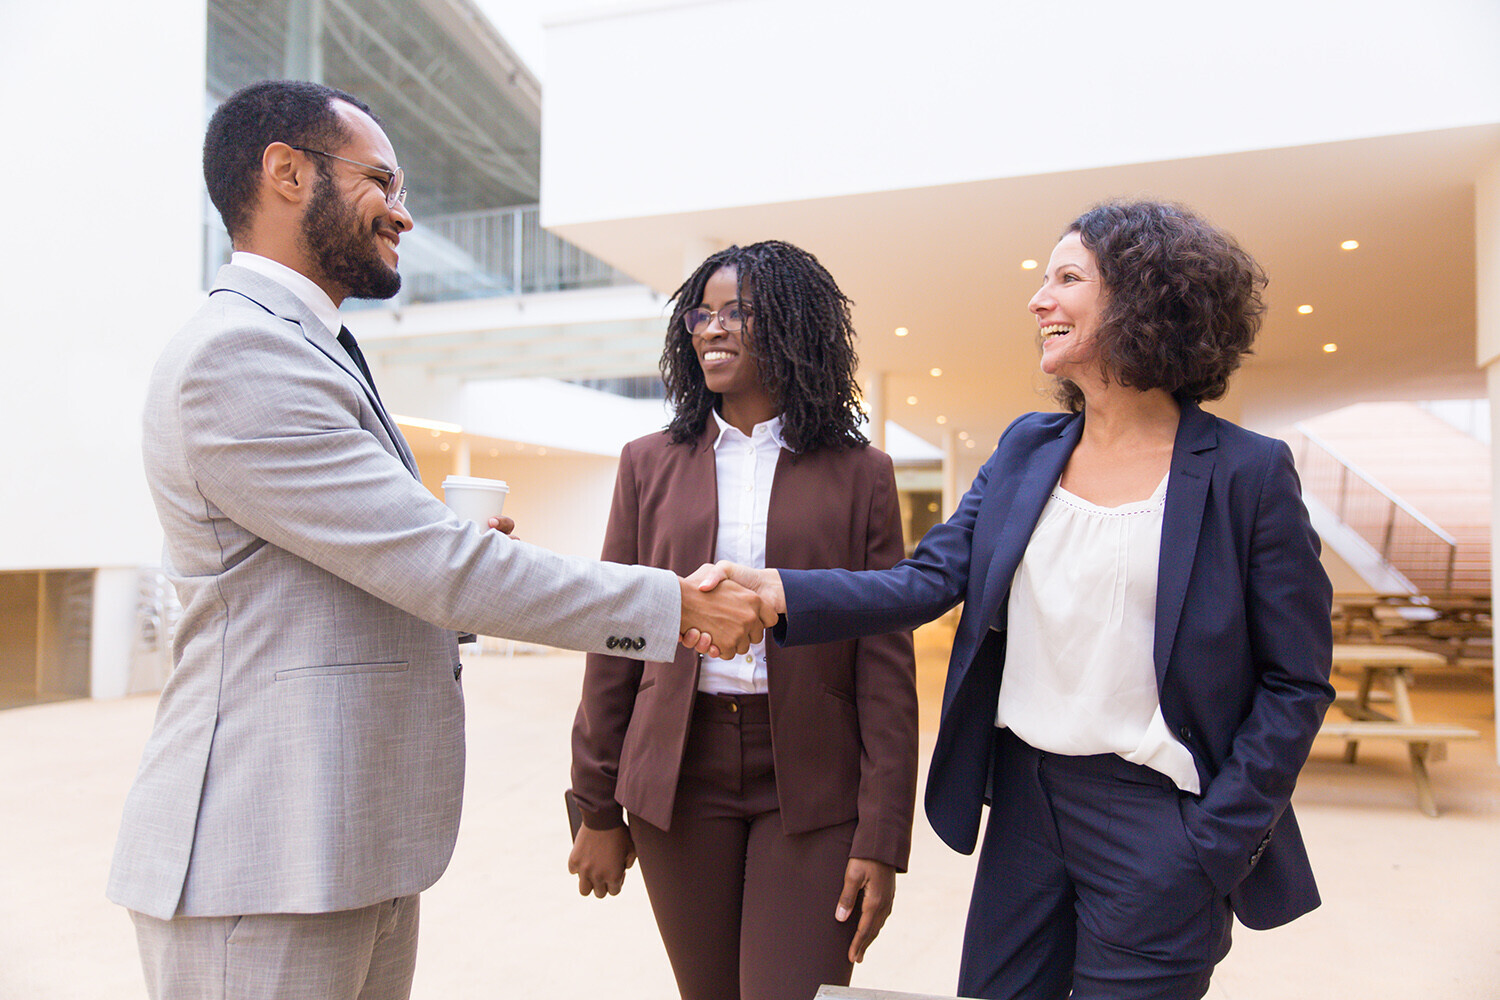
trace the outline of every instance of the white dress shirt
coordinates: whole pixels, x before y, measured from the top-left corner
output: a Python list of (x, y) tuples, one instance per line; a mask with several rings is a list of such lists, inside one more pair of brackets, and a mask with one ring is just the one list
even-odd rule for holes
[(1039, 519), (1013, 581), (1008, 604), (1008, 635), (996, 721), (1039, 750), (1066, 755), (1113, 753), (1167, 775), (1180, 789), (1196, 794), (1201, 789), (1191, 753), (1173, 737), (1161, 714), (1153, 655), (1156, 595), (1167, 478), (1163, 479), (1149, 499), (1103, 509), (1056, 486)]
[(324, 290), (305, 275), (279, 262), (257, 254), (241, 251), (237, 251), (231, 254), (230, 263), (253, 271), (285, 287), (307, 306), (336, 338), (343, 328), (338, 308)]
[[(715, 559), (731, 561), (754, 568), (765, 568), (767, 522), (772, 482), (784, 442), (780, 416), (755, 425), (749, 437), (728, 423), (715, 411), (712, 416), (721, 430), (714, 443), (718, 502), (718, 523)], [(747, 654), (728, 660), (702, 656), (697, 690), (708, 693), (765, 694), (768, 688), (764, 641), (753, 645)]]

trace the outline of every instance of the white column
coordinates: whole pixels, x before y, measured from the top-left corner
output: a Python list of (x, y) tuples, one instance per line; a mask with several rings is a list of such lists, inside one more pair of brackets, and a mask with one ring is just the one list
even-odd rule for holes
[(883, 451), (886, 447), (885, 425), (887, 418), (886, 395), (887, 372), (875, 371), (868, 376), (863, 387), (864, 405), (869, 421), (869, 436), (871, 444)]
[(101, 568), (95, 571), (90, 644), (90, 694), (96, 698), (117, 698), (130, 694), (130, 671), (139, 601), (140, 571), (133, 567), (121, 568)]
[(452, 475), (467, 477), (471, 475), (471, 443), (467, 434), (460, 434), (459, 439), (454, 449)]
[(957, 436), (955, 430), (945, 427), (942, 433), (942, 513), (944, 520), (953, 515), (960, 498), (958, 483), (958, 461)]
[[(1500, 157), (1495, 157), (1476, 177), (1475, 201), (1476, 327), (1476, 359), (1478, 366), (1486, 371), (1491, 418), (1491, 470), (1500, 470)], [(1493, 596), (1495, 581), (1500, 580), (1500, 535), (1500, 490), (1492, 492), (1491, 532), (1491, 592)], [(1496, 708), (1500, 712), (1500, 685), (1495, 690)], [(1500, 761), (1500, 747), (1496, 758)]]
[(324, 73), (322, 40), (324, 13), (322, 0), (292, 0), (286, 12), (287, 44), (284, 61), (284, 71), (287, 78), (323, 83)]

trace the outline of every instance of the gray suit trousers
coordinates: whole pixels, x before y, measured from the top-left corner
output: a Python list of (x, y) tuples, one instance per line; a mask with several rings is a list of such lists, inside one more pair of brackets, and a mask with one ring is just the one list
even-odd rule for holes
[(223, 917), (178, 917), (166, 921), (132, 910), (150, 1000), (405, 1000), (409, 997), (415, 965), (420, 896), (410, 895), (353, 910), (314, 914), (269, 914)]

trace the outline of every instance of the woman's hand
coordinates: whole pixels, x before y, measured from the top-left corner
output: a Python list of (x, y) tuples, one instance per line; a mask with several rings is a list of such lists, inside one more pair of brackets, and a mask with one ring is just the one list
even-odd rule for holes
[(835, 916), (841, 923), (849, 918), (858, 903), (860, 917), (849, 951), (850, 962), (861, 963), (868, 946), (877, 936), (890, 913), (893, 904), (896, 870), (888, 864), (868, 859), (851, 858), (847, 864), (843, 890), (838, 903)]
[(580, 895), (586, 896), (591, 893), (599, 898), (619, 893), (623, 885), (626, 870), (634, 864), (636, 857), (628, 827), (622, 825), (613, 829), (597, 830), (582, 825), (569, 856), (568, 866), (569, 872), (578, 875)]

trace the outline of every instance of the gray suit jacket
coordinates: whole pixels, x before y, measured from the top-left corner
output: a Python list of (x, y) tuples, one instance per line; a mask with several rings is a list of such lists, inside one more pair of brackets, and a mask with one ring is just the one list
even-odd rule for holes
[(169, 680), (127, 804), (108, 888), (111, 900), (156, 917), (339, 911), (421, 891), (438, 879), (451, 854), (458, 826), (464, 762), (463, 707), (455, 629), (598, 652), (621, 652), (619, 638), (644, 639), (629, 655), (670, 661), (677, 645), (681, 596), (672, 573), (560, 556), (461, 521), (421, 486), (407, 445), (340, 344), (290, 291), (269, 279), (233, 265), (223, 268), (206, 304), (167, 347), (152, 376), (144, 418), (144, 460), (165, 537), (164, 561), (184, 606)]

